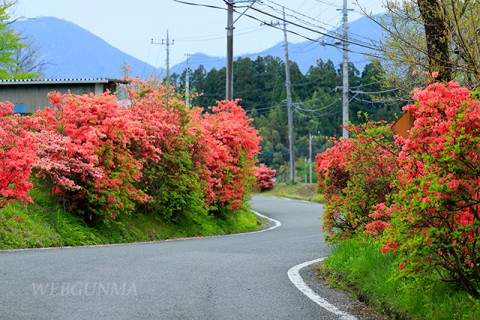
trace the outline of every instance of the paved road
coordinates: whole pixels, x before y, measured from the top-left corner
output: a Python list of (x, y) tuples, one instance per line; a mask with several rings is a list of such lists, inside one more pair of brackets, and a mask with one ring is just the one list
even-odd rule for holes
[(338, 317), (326, 311), (310, 300), (294, 287), (287, 277), (287, 272), (293, 265), (327, 255), (328, 250), (323, 241), (320, 220), (322, 209), (320, 205), (299, 201), (262, 197), (253, 197), (252, 204), (255, 210), (281, 222), (282, 226), (273, 230), (259, 233), (143, 244), (9, 252), (0, 252), (0, 319), (198, 319), (338, 319)]

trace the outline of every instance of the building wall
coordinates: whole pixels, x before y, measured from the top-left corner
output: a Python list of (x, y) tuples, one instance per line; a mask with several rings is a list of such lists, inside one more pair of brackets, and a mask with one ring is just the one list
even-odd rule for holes
[(10, 101), (16, 105), (15, 112), (26, 113), (33, 113), (38, 110), (50, 106), (50, 102), (48, 98), (48, 94), (55, 91), (63, 93), (67, 93), (70, 89), (71, 93), (79, 95), (92, 93), (99, 94), (105, 91), (106, 84), (101, 83), (57, 84), (50, 83), (48, 84), (26, 84), (4, 85), (0, 85), (0, 101)]

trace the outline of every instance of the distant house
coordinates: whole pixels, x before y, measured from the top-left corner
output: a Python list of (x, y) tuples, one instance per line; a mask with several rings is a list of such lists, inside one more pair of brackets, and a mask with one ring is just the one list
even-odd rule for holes
[(89, 93), (99, 94), (104, 92), (108, 89), (111, 92), (116, 92), (117, 84), (125, 82), (121, 80), (100, 78), (94, 79), (37, 79), (15, 80), (0, 80), (0, 102), (9, 101), (15, 105), (14, 111), (17, 113), (33, 113), (38, 110), (50, 106), (50, 102), (48, 98), (48, 93), (55, 91), (65, 93), (69, 91), (73, 94), (91, 94)]

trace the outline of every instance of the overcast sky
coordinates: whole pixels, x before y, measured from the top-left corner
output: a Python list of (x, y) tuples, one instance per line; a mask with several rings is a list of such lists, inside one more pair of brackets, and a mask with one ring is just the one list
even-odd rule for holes
[[(171, 0), (47, 0), (18, 0), (18, 4), (14, 9), (14, 17), (24, 16), (29, 18), (51, 16), (70, 21), (100, 37), (115, 47), (141, 60), (158, 67), (165, 67), (166, 49), (165, 45), (151, 44), (151, 38), (158, 44), (165, 38), (168, 29), (172, 44), (170, 48), (170, 64), (174, 65), (186, 60), (186, 55), (200, 52), (213, 56), (226, 56), (226, 31), (227, 15), (225, 2), (221, 0), (181, 0), (197, 4), (197, 6), (184, 4)], [(344, 0), (263, 0), (253, 5), (256, 10), (249, 9), (246, 13), (257, 18), (258, 20), (245, 16), (240, 17), (235, 24), (234, 37), (234, 55), (259, 52), (270, 47), (283, 40), (282, 31), (261, 24), (260, 21), (275, 21), (274, 17), (266, 14), (281, 17), (281, 5), (286, 7), (287, 20), (311, 29), (311, 30), (295, 27), (293, 23), (287, 26), (300, 35), (288, 34), (289, 42), (306, 41), (303, 37), (316, 38), (321, 36), (317, 31), (321, 32), (341, 25), (342, 15), (341, 8)], [(383, 0), (358, 0), (361, 6), (369, 12), (377, 13), (382, 12), (381, 4)], [(349, 21), (360, 18), (360, 9), (356, 4), (356, 0), (349, 0)], [(238, 11), (243, 12), (242, 4), (238, 3)], [(219, 8), (211, 8), (199, 5), (211, 5)], [(234, 19), (240, 16), (235, 13)]]

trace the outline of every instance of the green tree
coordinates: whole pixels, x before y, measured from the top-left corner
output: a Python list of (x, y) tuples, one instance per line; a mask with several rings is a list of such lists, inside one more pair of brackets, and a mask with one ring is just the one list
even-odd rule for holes
[[(255, 60), (248, 58), (239, 58), (233, 62), (234, 76), (234, 97), (242, 100), (241, 104), (247, 111), (259, 114), (264, 114), (278, 103), (285, 99), (285, 71), (283, 62), (279, 59), (271, 56), (262, 57), (258, 56)], [(225, 96), (225, 68), (217, 69), (212, 69), (207, 72), (205, 68), (201, 65), (190, 73), (190, 91), (200, 95), (194, 99), (193, 103), (201, 107), (207, 107), (215, 104), (217, 100), (222, 100)], [(304, 77), (296, 64), (292, 62), (292, 80), (301, 83)], [(184, 91), (185, 83), (185, 70), (181, 75), (177, 77), (178, 90)]]
[[(331, 60), (324, 62), (321, 58), (314, 66), (310, 67), (305, 79), (306, 80), (304, 88), (308, 95), (301, 105), (296, 106), (296, 114), (295, 125), (299, 130), (298, 134), (301, 136), (307, 136), (311, 133), (316, 135), (327, 136), (332, 136), (340, 134), (341, 130), (340, 126), (341, 122), (341, 96), (338, 87), (342, 85), (342, 78)], [(318, 128), (313, 131), (310, 129), (313, 127)], [(311, 124), (305, 127), (305, 123)]]
[(28, 37), (22, 37), (23, 46), (14, 52), (13, 57), (16, 62), (14, 66), (10, 69), (11, 73), (15, 75), (15, 78), (29, 78), (43, 75), (45, 66), (48, 64), (41, 59), (40, 50), (40, 46), (36, 42), (34, 38)]
[(418, 80), (411, 77), (412, 71), (421, 71), (438, 72), (437, 81), (448, 81), (454, 79), (465, 85), (476, 86), (480, 85), (480, 43), (479, 39), (480, 9), (478, 1), (470, 0), (418, 0), (414, 1), (406, 0), (384, 0), (384, 6), (387, 11), (385, 15), (377, 17), (372, 17), (384, 30), (385, 38), (381, 41), (378, 54), (382, 54), (389, 81), (392, 85), (409, 89), (418, 86)]
[(26, 65), (28, 59), (29, 63), (34, 63), (31, 57), (23, 61), (17, 59), (22, 56), (21, 53), (23, 48), (29, 47), (22, 43), (22, 39), (21, 36), (9, 27), (10, 22), (10, 16), (8, 12), (11, 8), (17, 4), (17, 1), (5, 0), (0, 4), (0, 79), (20, 79), (33, 78), (39, 75), (35, 70), (36, 69)]
[[(278, 177), (282, 178), (283, 169), (289, 161), (285, 72), (285, 62), (279, 58), (271, 56), (259, 57), (254, 60), (247, 58), (239, 58), (234, 61), (234, 97), (242, 99), (240, 104), (254, 120), (254, 124), (263, 139), (261, 143), (262, 151), (258, 158), (259, 162), (264, 163), (270, 167), (277, 169)], [(341, 132), (342, 100), (341, 92), (342, 80), (341, 68), (337, 66), (330, 60), (325, 62), (320, 59), (311, 67), (307, 73), (303, 74), (296, 63), (291, 61), (291, 71), (292, 97), (294, 104), (294, 143), (297, 159), (309, 157), (309, 136), (312, 135), (312, 147), (314, 155), (325, 148), (325, 137), (340, 136)], [(395, 100), (395, 92), (371, 95), (370, 92), (384, 92), (385, 69), (378, 61), (373, 61), (360, 73), (352, 63), (349, 67), (349, 75), (352, 92), (350, 119), (359, 124), (366, 119), (357, 119), (357, 112), (368, 113), (370, 119), (393, 121), (399, 113), (402, 103)], [(204, 108), (214, 105), (217, 100), (225, 99), (225, 68), (207, 70), (201, 66), (190, 72), (190, 91), (199, 94), (197, 98), (193, 99), (193, 104)], [(175, 78), (181, 92), (184, 92), (186, 71)], [(357, 92), (365, 92), (369, 94), (361, 94)]]
[(335, 68), (334, 63), (330, 60), (324, 62), (321, 58), (315, 63), (317, 64), (310, 67), (307, 73), (307, 83), (308, 93), (311, 98), (314, 92), (320, 88), (327, 92), (332, 91), (339, 85), (342, 83), (342, 79)]
[[(350, 104), (350, 120), (355, 124), (359, 124), (368, 119), (376, 121), (384, 120), (389, 122), (397, 120), (402, 113), (401, 108), (408, 102), (398, 98), (404, 93), (395, 88), (390, 88), (386, 87), (383, 80), (386, 75), (385, 71), (379, 60), (374, 60), (366, 65), (359, 80), (359, 85), (351, 88), (352, 100)], [(369, 116), (365, 117), (366, 113)]]
[(216, 101), (225, 99), (225, 95), (226, 89), (225, 85), (226, 71), (225, 67), (219, 70), (215, 69), (211, 69), (202, 80), (198, 83), (198, 87), (196, 89), (200, 94), (195, 101), (198, 102), (198, 106), (207, 107), (216, 105)]

